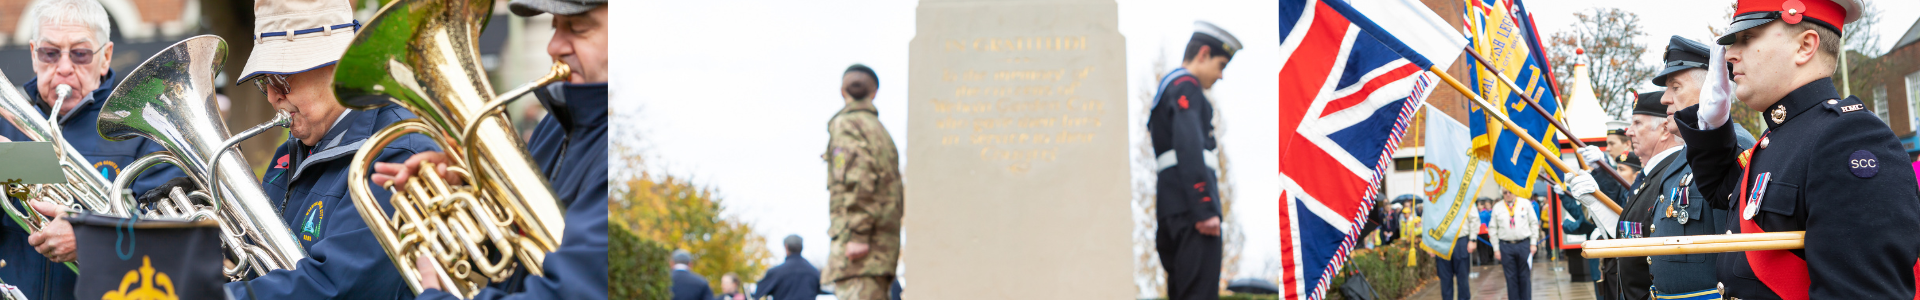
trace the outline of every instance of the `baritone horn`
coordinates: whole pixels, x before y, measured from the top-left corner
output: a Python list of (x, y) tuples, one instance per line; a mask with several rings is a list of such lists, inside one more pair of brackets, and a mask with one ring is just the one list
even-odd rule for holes
[[(359, 213), (415, 294), (422, 292), (421, 275), (427, 272), (438, 275), (440, 287), (454, 294), (472, 298), (487, 282), (502, 282), (519, 267), (540, 276), (543, 256), (557, 249), (563, 233), (562, 212), (548, 183), (529, 158), (518, 135), (502, 110), (506, 102), (541, 86), (567, 78), (569, 68), (558, 62), (546, 77), (503, 94), (494, 94), (475, 44), (493, 6), (491, 0), (434, 1), (424, 0), (397, 0), (383, 7), (357, 34), (352, 45), (336, 65), (335, 90), (344, 106), (361, 109), (396, 103), (420, 117), (397, 122), (375, 133), (353, 158), (349, 178), (368, 178), (366, 171), (382, 149), (405, 134), (428, 135), (448, 156), (447, 170), (464, 177), (466, 184), (452, 184), (427, 165), (403, 186), (390, 186), (392, 216), (378, 209), (361, 209)], [(357, 207), (382, 207), (365, 180), (349, 180), (349, 192)], [(416, 269), (415, 260), (423, 257), (433, 261), (432, 269)]]
[[(109, 189), (111, 182), (92, 168), (90, 163), (69, 143), (65, 141), (60, 131), (56, 114), (47, 112), (48, 117), (42, 117), (35, 104), (40, 99), (30, 99), (14, 88), (0, 88), (0, 118), (4, 118), (32, 141), (51, 142), (55, 147), (55, 156), (66, 183), (32, 184), (6, 183), (5, 193), (26, 203), (33, 201), (47, 201), (77, 210), (90, 211), (106, 215), (121, 216), (126, 213), (126, 207), (115, 207), (110, 201), (113, 189)], [(22, 225), (28, 233), (38, 232), (50, 219), (34, 211), (31, 207), (15, 206), (12, 201), (0, 201), (0, 209), (4, 209), (10, 218)], [(66, 99), (73, 90), (70, 86), (60, 85), (55, 95), (60, 99)], [(16, 87), (4, 76), (0, 76), (0, 86)], [(78, 271), (74, 262), (66, 262), (68, 268)], [(63, 105), (56, 104), (48, 109), (56, 111)]]
[(1804, 249), (1805, 231), (1788, 231), (1784, 232), (1661, 237), (1644, 238), (1597, 240), (1587, 241), (1582, 244), (1582, 256), (1589, 258), (1603, 258), (1716, 253), (1751, 251)]
[[(279, 269), (294, 269), (297, 261), (308, 256), (279, 216), (246, 162), (234, 145), (247, 138), (287, 124), (286, 112), (279, 112), (272, 120), (231, 136), (219, 115), (214, 100), (214, 78), (220, 71), (228, 51), (227, 43), (217, 36), (203, 35), (186, 39), (164, 49), (132, 70), (105, 101), (97, 124), (100, 134), (110, 140), (123, 140), (141, 136), (162, 145), (166, 150), (145, 155), (126, 166), (113, 185), (116, 191), (128, 188), (143, 170), (164, 163), (171, 164), (181, 169), (201, 190), (189, 193), (177, 188), (167, 192), (169, 196), (138, 212), (144, 218), (212, 219), (219, 221), (227, 256), (236, 266), (224, 270), (229, 279), (237, 280)], [(116, 194), (115, 204), (138, 207), (130, 194)]]

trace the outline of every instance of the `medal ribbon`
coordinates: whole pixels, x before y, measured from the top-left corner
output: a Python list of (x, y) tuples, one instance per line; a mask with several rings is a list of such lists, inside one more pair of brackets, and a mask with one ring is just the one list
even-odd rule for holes
[[(1786, 250), (1766, 250), (1762, 251), (1746, 251), (1745, 255), (1752, 271), (1771, 291), (1785, 299), (1809, 299), (1810, 280), (1805, 260)], [(1739, 211), (1745, 211), (1749, 201), (1744, 201), (1751, 192), (1748, 188), (1751, 176), (1751, 157), (1760, 149), (1758, 143), (1741, 154), (1739, 162), (1743, 170), (1739, 189), (1740, 199), (1730, 199), (1739, 205)], [(1737, 222), (1742, 233), (1765, 233), (1752, 219), (1741, 217)], [(1764, 140), (1770, 132), (1761, 136), (1759, 140)]]

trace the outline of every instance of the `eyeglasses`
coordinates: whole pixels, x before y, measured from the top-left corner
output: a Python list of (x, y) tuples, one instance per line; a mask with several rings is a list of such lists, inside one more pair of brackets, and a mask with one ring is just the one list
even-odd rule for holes
[(90, 64), (95, 53), (93, 49), (81, 48), (74, 48), (63, 51), (59, 48), (49, 47), (40, 47), (34, 50), (36, 56), (41, 62), (51, 64), (59, 62), (63, 54), (75, 65), (85, 65)]
[(281, 94), (290, 94), (290, 84), (288, 83), (287, 76), (282, 74), (263, 74), (256, 78), (253, 82), (259, 90), (270, 95), (269, 91), (277, 91)]

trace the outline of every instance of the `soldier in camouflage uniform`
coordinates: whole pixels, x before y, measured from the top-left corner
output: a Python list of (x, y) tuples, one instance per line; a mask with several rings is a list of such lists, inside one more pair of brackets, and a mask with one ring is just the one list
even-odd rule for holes
[(891, 137), (879, 121), (871, 99), (877, 92), (877, 77), (869, 67), (857, 64), (844, 71), (842, 95), (847, 104), (829, 122), (830, 142), (823, 156), (829, 165), (828, 188), (831, 194), (830, 207), (832, 225), (829, 233), (832, 239), (828, 265), (821, 277), (823, 285), (833, 285), (838, 299), (887, 299), (887, 291), (894, 279), (900, 248), (901, 219), (903, 215), (903, 187), (898, 166), (898, 155)]

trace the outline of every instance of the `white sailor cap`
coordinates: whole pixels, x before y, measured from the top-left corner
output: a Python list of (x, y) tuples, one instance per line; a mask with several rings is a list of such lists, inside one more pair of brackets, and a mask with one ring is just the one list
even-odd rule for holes
[(1211, 23), (1204, 21), (1195, 21), (1195, 28), (1194, 37), (1199, 38), (1203, 37), (1213, 40), (1209, 42), (1217, 41), (1220, 49), (1226, 52), (1230, 59), (1235, 53), (1243, 48), (1241, 43), (1234, 36), (1223, 29)]

